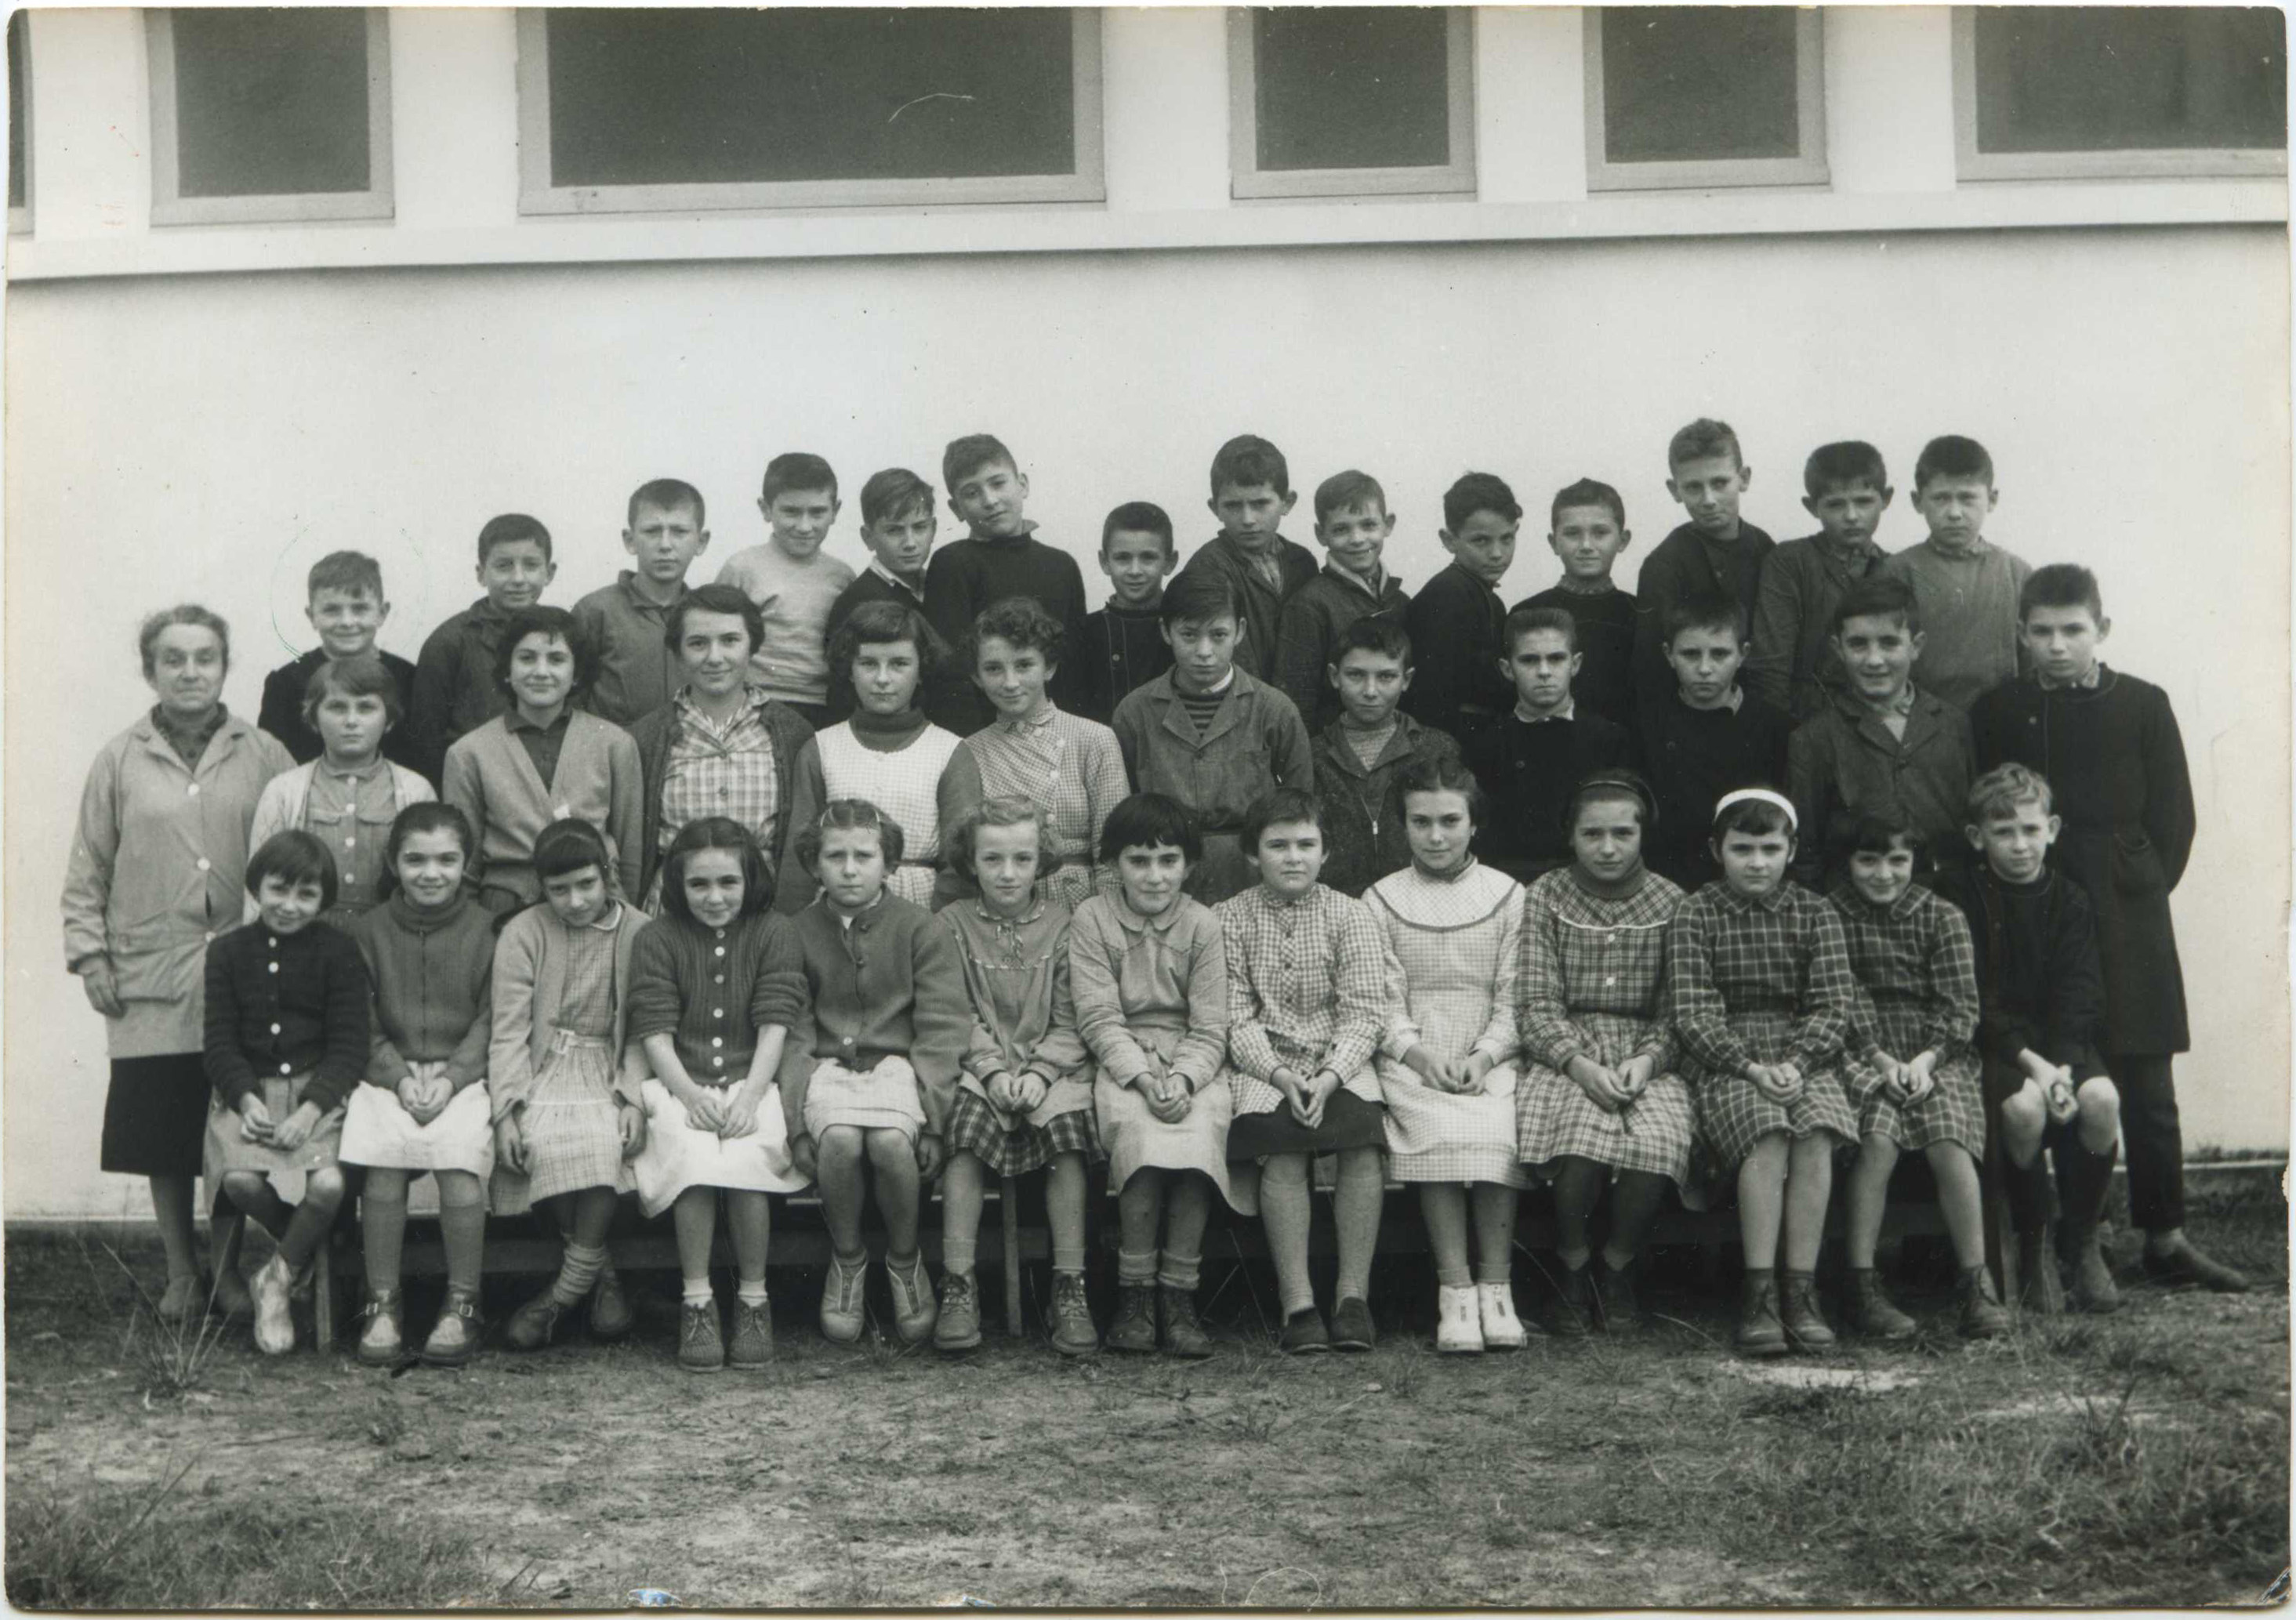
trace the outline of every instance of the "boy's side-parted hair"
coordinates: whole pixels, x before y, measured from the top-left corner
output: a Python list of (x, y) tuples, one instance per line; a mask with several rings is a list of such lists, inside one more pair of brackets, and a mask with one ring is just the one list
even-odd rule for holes
[(697, 530), (706, 528), (706, 504), (701, 492), (691, 484), (680, 479), (663, 478), (650, 480), (637, 487), (628, 498), (626, 520), (627, 526), (635, 529), (640, 508), (645, 507), (666, 512), (689, 508), (693, 511)]
[(879, 600), (858, 606), (840, 626), (828, 650), (832, 668), (849, 671), (863, 645), (909, 642), (916, 651), (920, 683), (930, 678), (940, 666), (946, 650), (920, 613), (898, 601)]
[(1739, 439), (1733, 428), (1719, 420), (1702, 417), (1679, 429), (1670, 438), (1668, 449), (1668, 463), (1669, 470), (1693, 461), (1727, 456), (1742, 469), (1744, 463)]
[(323, 911), (332, 908), (338, 896), (339, 877), (335, 858), (324, 842), (314, 834), (298, 828), (274, 834), (250, 856), (244, 871), (245, 888), (250, 896), (258, 895), (266, 878), (275, 876), (291, 885), (315, 880), (321, 889)]
[(664, 625), (664, 645), (674, 653), (679, 650), (690, 613), (703, 611), (742, 618), (750, 639), (750, 650), (753, 654), (764, 639), (764, 623), (761, 610), (739, 586), (716, 583), (692, 588), (666, 611)]
[(813, 824), (797, 830), (793, 849), (800, 864), (809, 870), (817, 868), (827, 833), (839, 830), (865, 830), (877, 834), (885, 866), (889, 869), (899, 863), (905, 848), (905, 836), (899, 822), (866, 799), (848, 798), (828, 801)]
[(1857, 618), (1893, 618), (1898, 619), (1909, 634), (1921, 631), (1918, 601), (1911, 584), (1893, 576), (1869, 575), (1845, 590), (1831, 618), (1830, 633), (1838, 636), (1849, 620)]
[(1549, 530), (1558, 528), (1561, 511), (1569, 508), (1603, 506), (1609, 510), (1622, 531), (1627, 526), (1623, 498), (1616, 488), (1599, 480), (1583, 477), (1555, 492), (1550, 505)]
[(1797, 837), (1793, 816), (1784, 806), (1767, 798), (1744, 798), (1717, 810), (1710, 830), (1710, 844), (1718, 848), (1726, 836), (1734, 832), (1758, 838), (1783, 832), (1792, 841)]
[(307, 600), (314, 598), (323, 590), (332, 590), (348, 593), (366, 593), (380, 601), (385, 599), (380, 562), (367, 554), (354, 550), (341, 550), (327, 553), (313, 564), (308, 574)]
[(1239, 827), (1241, 847), (1247, 854), (1255, 854), (1265, 832), (1270, 826), (1303, 822), (1312, 824), (1328, 836), (1327, 816), (1319, 800), (1311, 792), (1297, 787), (1279, 786), (1259, 797), (1247, 810)]
[(1931, 439), (1923, 447), (1915, 468), (1915, 488), (1919, 492), (1931, 479), (1940, 477), (1980, 478), (1989, 488), (1995, 481), (1995, 468), (1988, 452), (1976, 439), (1958, 435), (1944, 435)]
[(143, 671), (147, 680), (154, 675), (157, 642), (167, 629), (180, 625), (194, 626), (210, 631), (217, 639), (226, 672), (230, 667), (230, 633), (227, 622), (220, 616), (197, 603), (184, 603), (152, 613), (140, 624), (138, 634), (138, 647)]
[(537, 603), (512, 614), (505, 625), (496, 652), (495, 675), (497, 686), (508, 690), (515, 650), (527, 635), (544, 634), (562, 640), (572, 654), (574, 667), (573, 689), (569, 700), (588, 691), (597, 673), (598, 650), (593, 638), (567, 609)]
[(1743, 603), (1734, 595), (1722, 595), (1702, 591), (1679, 598), (1670, 604), (1662, 620), (1666, 648), (1670, 651), (1677, 637), (1688, 629), (1726, 631), (1742, 645), (1750, 638)]
[(1502, 645), (1508, 659), (1512, 660), (1522, 637), (1534, 633), (1546, 631), (1560, 632), (1566, 639), (1566, 643), (1573, 653), (1580, 650), (1576, 621), (1568, 610), (1560, 608), (1523, 604), (1516, 607), (1508, 613), (1503, 626)]
[(859, 496), (861, 519), (864, 526), (873, 526), (886, 520), (910, 518), (921, 507), (925, 515), (932, 515), (937, 503), (934, 490), (918, 475), (906, 468), (894, 467), (873, 473), (863, 485)]
[(1050, 819), (1046, 811), (1032, 799), (1009, 795), (988, 798), (978, 803), (943, 834), (943, 859), (947, 870), (968, 878), (973, 877), (979, 830), (983, 827), (1033, 825), (1037, 829), (1039, 858), (1037, 875), (1040, 880), (1059, 869), (1062, 858), (1050, 847)]
[(1878, 448), (1863, 441), (1839, 441), (1820, 446), (1807, 457), (1803, 473), (1806, 495), (1814, 499), (1834, 489), (1866, 485), (1877, 492), (1888, 487), (1885, 462)]
[(1351, 469), (1332, 475), (1317, 486), (1313, 497), (1315, 522), (1319, 528), (1334, 514), (1361, 507), (1376, 507), (1383, 516), (1387, 511), (1386, 495), (1379, 481), (1368, 473)]
[(838, 483), (833, 470), (824, 458), (810, 453), (786, 452), (770, 459), (761, 479), (760, 499), (769, 505), (783, 494), (796, 491), (826, 490), (834, 501), (838, 495)]
[(664, 857), (660, 887), (661, 904), (667, 914), (689, 924), (697, 922), (683, 888), (686, 868), (693, 856), (708, 850), (726, 850), (736, 854), (744, 887), (740, 914), (744, 917), (760, 914), (770, 907), (774, 892), (773, 873), (747, 828), (728, 817), (713, 815), (698, 818), (683, 826)]
[(1927, 842), (1920, 830), (1905, 815), (1892, 807), (1880, 806), (1862, 811), (1849, 819), (1835, 840), (1839, 855), (1844, 860), (1856, 854), (1888, 854), (1899, 845), (1918, 856)]
[(547, 528), (531, 515), (512, 512), (498, 515), (488, 520), (480, 532), (477, 543), (478, 561), (484, 566), (496, 548), (504, 544), (531, 540), (539, 545), (546, 560), (554, 561), (553, 542)]
[(1216, 453), (1210, 469), (1210, 495), (1216, 500), (1224, 489), (1269, 487), (1281, 497), (1292, 495), (1287, 462), (1283, 453), (1270, 440), (1247, 433), (1228, 439)]
[(2083, 565), (2070, 563), (2054, 563), (2035, 569), (2020, 590), (2019, 614), (2021, 624), (2038, 609), (2085, 609), (2100, 626), (2104, 618), (2100, 585), (2095, 572)]
[(404, 705), (398, 682), (378, 655), (372, 651), (340, 659), (322, 659), (307, 682), (301, 708), (304, 724), (316, 731), (317, 712), (324, 700), (330, 695), (380, 697), (383, 702), (387, 729), (396, 729), (404, 718)]
[(1375, 652), (1396, 659), (1407, 674), (1413, 669), (1413, 647), (1410, 636), (1401, 622), (1375, 613), (1356, 620), (1341, 631), (1332, 649), (1331, 666), (1336, 668), (1351, 650)]
[(1110, 511), (1103, 522), (1100, 550), (1104, 556), (1113, 537), (1120, 532), (1153, 534), (1160, 537), (1167, 552), (1177, 556), (1177, 546), (1172, 521), (1165, 510), (1152, 502), (1136, 501), (1120, 504)]
[(1446, 492), (1443, 500), (1445, 528), (1456, 536), (1477, 512), (1489, 511), (1510, 521), (1519, 521), (1523, 512), (1510, 487), (1496, 474), (1472, 471), (1462, 475)]
[(1202, 854), (1201, 834), (1193, 813), (1179, 801), (1165, 794), (1151, 791), (1134, 794), (1119, 802), (1111, 811), (1103, 826), (1098, 854), (1101, 861), (1114, 867), (1125, 849), (1135, 847), (1152, 849), (1164, 846), (1177, 848), (1191, 865), (1200, 861)]
[(2044, 814), (2054, 814), (2053, 794), (2046, 778), (2024, 765), (2011, 763), (1999, 765), (1980, 776), (1970, 787), (1966, 803), (1970, 824), (1980, 826), (1989, 820), (2013, 815), (2020, 806), (2037, 802)]
[(1234, 621), (1241, 630), (1245, 621), (1237, 587), (1228, 576), (1208, 568), (1185, 574), (1166, 587), (1158, 610), (1160, 624), (1174, 627), (1185, 621), (1205, 622), (1225, 617)]
[(1018, 462), (1010, 450), (997, 437), (984, 432), (962, 436), (947, 445), (942, 462), (943, 487), (952, 497), (960, 484), (988, 464), (1000, 462), (1018, 472)]
[(537, 837), (531, 863), (538, 879), (562, 877), (591, 866), (596, 866), (611, 891), (616, 887), (616, 869), (604, 834), (589, 822), (569, 817), (548, 823)]
[(1477, 830), (1487, 824), (1489, 807), (1488, 798), (1476, 775), (1464, 762), (1454, 757), (1422, 754), (1407, 761), (1395, 781), (1397, 802), (1406, 809), (1409, 798), (1414, 793), (1450, 792), (1460, 794), (1465, 799), (1471, 822)]
[(976, 663), (980, 648), (988, 639), (1003, 639), (1017, 650), (1032, 649), (1038, 652), (1048, 666), (1058, 666), (1065, 651), (1065, 627), (1033, 598), (1016, 595), (996, 601), (976, 616), (967, 650), (971, 659)]

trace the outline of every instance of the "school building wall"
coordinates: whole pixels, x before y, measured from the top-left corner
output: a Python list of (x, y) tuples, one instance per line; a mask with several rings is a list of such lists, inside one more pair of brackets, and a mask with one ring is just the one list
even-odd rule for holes
[(35, 227), (11, 243), (7, 295), (4, 1212), (9, 1218), (140, 1214), (142, 1185), (94, 1170), (105, 1069), (102, 1027), (62, 968), (57, 898), (86, 764), (146, 703), (132, 641), (141, 614), (181, 599), (205, 601), (234, 626), (229, 703), (251, 714), (262, 673), (303, 646), (302, 573), (323, 551), (353, 545), (381, 556), (394, 608), (382, 643), (412, 657), (430, 626), (474, 596), (472, 538), (494, 511), (533, 511), (558, 537), (560, 603), (612, 577), (626, 493), (647, 477), (684, 476), (709, 496), (712, 540), (695, 577), (765, 535), (753, 499), (765, 459), (789, 447), (826, 454), (849, 493), (831, 549), (862, 562), (851, 494), (873, 469), (901, 463), (933, 478), (947, 438), (985, 428), (1017, 450), (1044, 536), (1091, 561), (1102, 513), (1127, 498), (1164, 503), (1191, 548), (1210, 534), (1203, 470), (1222, 438), (1250, 430), (1284, 447), (1300, 488), (1346, 465), (1380, 476), (1400, 520), (1388, 560), (1414, 588), (1439, 566), (1439, 495), (1465, 469), (1499, 471), (1530, 508), (1507, 596), (1544, 588), (1559, 571), (1541, 541), (1546, 495), (1582, 473), (1620, 486), (1635, 534), (1621, 583), (1676, 520), (1662, 487), (1667, 434), (1700, 413), (1733, 421), (1754, 472), (1746, 515), (1783, 538), (1811, 528), (1797, 502), (1801, 456), (1825, 438), (1866, 437), (1886, 452), (1900, 493), (1880, 537), (1892, 550), (1921, 536), (1906, 504), (1915, 452), (1936, 432), (1973, 433), (1994, 451), (2003, 495), (1989, 534), (2034, 563), (2077, 558), (2099, 569), (2115, 623), (2106, 658), (2167, 686), (2184, 727), (2200, 806), (2200, 844), (2177, 901), (2196, 1043), (2179, 1069), (2191, 1146), (2284, 1151), (2288, 1117), (2289, 261), (2281, 183), (1955, 188), (1948, 114), (1921, 98), (1946, 94), (1941, 11), (1827, 12), (1830, 193), (1587, 200), (1552, 148), (1575, 127), (1574, 81), (1542, 48), (1578, 39), (1577, 12), (1486, 12), (1478, 19), (1478, 77), (1511, 60), (1552, 94), (1534, 106), (1479, 95), (1480, 202), (1250, 207), (1226, 202), (1223, 29), (1218, 12), (1107, 13), (1108, 208), (643, 222), (517, 220), (508, 12), (392, 12), (398, 219), (395, 225), (154, 230), (140, 192), (141, 28), (133, 12), (35, 14)]

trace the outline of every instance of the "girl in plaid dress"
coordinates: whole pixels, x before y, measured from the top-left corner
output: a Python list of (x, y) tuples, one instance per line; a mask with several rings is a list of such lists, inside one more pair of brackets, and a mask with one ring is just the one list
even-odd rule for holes
[(1067, 1355), (1092, 1354), (1099, 1346), (1085, 1293), (1086, 1160), (1103, 1156), (1095, 1127), (1091, 1063), (1078, 1028), (1070, 987), (1068, 908), (1044, 896), (1039, 880), (1050, 875), (1043, 812), (1029, 799), (1008, 797), (988, 799), (948, 831), (949, 860), (978, 884), (978, 896), (955, 902), (938, 914), (961, 957), (972, 1022), (947, 1127), (949, 1162), (944, 1182), (944, 1299), (934, 1342), (944, 1353), (969, 1350), (980, 1343), (976, 1290), (970, 1286), (987, 1178), (1016, 1176), (1044, 1168), (1053, 1260), (1053, 1289), (1047, 1323), (1054, 1348)]
[(1972, 942), (1966, 920), (1953, 904), (1912, 881), (1921, 840), (1908, 821), (1893, 812), (1877, 811), (1857, 817), (1848, 844), (1848, 877), (1828, 896), (1842, 921), (1859, 988), (1852, 1019), (1844, 1077), (1859, 1117), (1861, 1145), (1846, 1194), (1850, 1324), (1866, 1336), (1897, 1340), (1913, 1336), (1916, 1325), (1888, 1297), (1874, 1265), (1891, 1175), (1901, 1151), (1922, 1150), (1934, 1173), (1941, 1212), (1957, 1257), (1960, 1332), (1966, 1338), (1996, 1337), (2009, 1325), (1984, 1263), (1981, 1198), (1978, 1175), (1986, 1144), (1980, 1060), (1973, 1042), (1980, 1014)]
[[(1669, 991), (1684, 1076), (1696, 1095), (1700, 1126), (1721, 1165), (1734, 1171), (1746, 1272), (1735, 1347), (1751, 1356), (1826, 1348), (1835, 1338), (1817, 1305), (1813, 1278), (1831, 1192), (1833, 1151), (1857, 1138), (1857, 1125), (1840, 1073), (1857, 987), (1839, 915), (1825, 900), (1786, 880), (1795, 843), (1795, 812), (1784, 797), (1759, 788), (1726, 793), (1718, 804), (1712, 844), (1725, 875), (1685, 901), (1675, 918), (1668, 941)], [(1784, 1289), (1775, 1270), (1783, 1233)]]
[[(1253, 805), (1239, 834), (1259, 883), (1215, 908), (1222, 924), (1229, 986), (1228, 1079), (1234, 1103), (1226, 1148), (1239, 1207), (1263, 1215), (1285, 1317), (1278, 1346), (1285, 1354), (1372, 1348), (1375, 1333), (1365, 1299), (1384, 1192), (1381, 1157), (1385, 1140), (1381, 1084), (1372, 1061), (1388, 1025), (1383, 936), (1363, 903), (1326, 888), (1316, 880), (1323, 863), (1322, 809), (1312, 794), (1280, 787)], [(1316, 1311), (1308, 1268), (1311, 1158), (1323, 1153), (1337, 1154), (1336, 1215), (1339, 1258), (1335, 1304), (1329, 1328)]]
[[(1412, 865), (1372, 885), (1363, 898), (1386, 940), (1387, 1026), (1377, 1066), (1385, 1104), (1385, 1141), (1395, 1179), (1416, 1184), (1437, 1267), (1439, 1353), (1521, 1348), (1527, 1337), (1512, 1301), (1511, 1256), (1521, 1169), (1516, 1149), (1517, 1020), (1522, 890), (1513, 880), (1475, 861), (1469, 846), (1485, 809), (1473, 774), (1456, 759), (1427, 758), (1407, 764), (1397, 783)], [(1471, 1207), (1480, 1265), (1469, 1270), (1468, 1230)]]
[(627, 1330), (630, 1318), (604, 1242), (618, 1194), (636, 1186), (627, 1162), (644, 1144), (645, 1123), (637, 1076), (621, 1063), (635, 945), (644, 917), (612, 894), (606, 839), (586, 822), (551, 822), (536, 840), (533, 861), (545, 901), (513, 916), (501, 932), (494, 967), (489, 1084), (497, 1138), (493, 1207), (513, 1214), (536, 1202), (551, 1207), (565, 1240), (562, 1267), (552, 1285), (512, 1314), (504, 1336), (513, 1349), (535, 1349), (548, 1345), (564, 1314), (588, 1298), (591, 1332), (610, 1338)]
[[(1581, 1337), (1592, 1327), (1623, 1335), (1640, 1326), (1633, 1274), (1645, 1236), (1669, 1182), (1694, 1208), (1704, 1207), (1689, 1171), (1695, 1123), (1690, 1091), (1672, 1068), (1676, 1045), (1664, 1003), (1667, 932), (1685, 897), (1677, 886), (1643, 866), (1644, 838), (1656, 814), (1652, 793), (1639, 776), (1623, 771), (1595, 773), (1580, 781), (1566, 811), (1573, 864), (1540, 876), (1525, 895), (1521, 1023), (1525, 1059), (1517, 1113), (1521, 1157), (1554, 1182), (1562, 1277), (1554, 1329), (1561, 1337)], [(1588, 1225), (1606, 1188), (1611, 1193), (1610, 1228), (1597, 1256)]]

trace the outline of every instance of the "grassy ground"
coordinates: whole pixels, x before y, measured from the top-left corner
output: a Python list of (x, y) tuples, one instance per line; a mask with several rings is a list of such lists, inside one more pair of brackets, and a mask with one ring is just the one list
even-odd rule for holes
[(1210, 1268), (1222, 1354), (1210, 1363), (1058, 1359), (1042, 1346), (1003, 1343), (956, 1366), (883, 1347), (833, 1351), (808, 1321), (815, 1279), (777, 1278), (780, 1353), (767, 1371), (696, 1379), (676, 1369), (668, 1326), (648, 1321), (630, 1344), (487, 1354), (464, 1373), (373, 1374), (341, 1353), (259, 1359), (241, 1330), (200, 1354), (154, 1337), (127, 1276), (100, 1248), (12, 1241), (7, 1256), (6, 1593), (29, 1607), (622, 1607), (648, 1587), (694, 1607), (919, 1605), (967, 1595), (1002, 1606), (2182, 1605), (2263, 1602), (2288, 1564), (2289, 1404), (2284, 1204), (2255, 1186), (2195, 1214), (2195, 1234), (2271, 1281), (2242, 1298), (2132, 1289), (2119, 1316), (2039, 1321), (1988, 1346), (1953, 1338), (1934, 1270), (1898, 1290), (1928, 1327), (1917, 1345), (1756, 1367), (1721, 1354), (1730, 1302), (1699, 1289), (1693, 1267), (1660, 1268), (1652, 1302), (1674, 1321), (1634, 1346), (1537, 1345), (1518, 1357), (1436, 1358), (1411, 1262), (1383, 1264), (1374, 1295), (1397, 1303), (1376, 1353), (1286, 1361), (1266, 1349), (1247, 1273)]

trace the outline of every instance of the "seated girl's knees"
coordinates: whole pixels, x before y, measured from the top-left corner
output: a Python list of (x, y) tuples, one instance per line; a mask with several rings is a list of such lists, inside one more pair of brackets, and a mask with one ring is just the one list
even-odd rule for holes
[(308, 1172), (305, 1194), (307, 1200), (322, 1207), (333, 1207), (340, 1204), (347, 1188), (346, 1179), (340, 1167), (332, 1166)]
[(2120, 1109), (2120, 1098), (2114, 1083), (2109, 1077), (2099, 1076), (2085, 1080), (2076, 1090), (2077, 1100), (2084, 1115), (2092, 1117), (2108, 1115), (2117, 1120)]
[(267, 1178), (263, 1173), (256, 1171), (230, 1171), (222, 1177), (222, 1190), (227, 1199), (237, 1207), (246, 1208), (264, 1202), (269, 1190)]
[(2002, 1100), (1999, 1108), (2004, 1122), (2037, 1130), (2041, 1128), (2046, 1122), (2046, 1103), (2039, 1087), (2029, 1078), (2020, 1089)]
[(466, 1171), (440, 1170), (436, 1176), (440, 1204), (445, 1207), (456, 1208), (475, 1207), (483, 1204), (486, 1190), (478, 1174)]
[(833, 1159), (842, 1162), (858, 1161), (864, 1149), (864, 1133), (859, 1127), (851, 1125), (832, 1125), (821, 1133), (816, 1144), (817, 1157), (824, 1161)]
[(1304, 1153), (1283, 1153), (1268, 1156), (1261, 1168), (1261, 1179), (1266, 1184), (1306, 1183), (1309, 1175), (1309, 1156)]
[(891, 1128), (872, 1128), (863, 1133), (867, 1155), (873, 1163), (884, 1165), (900, 1161), (914, 1162), (914, 1150), (912, 1140), (906, 1133)]
[[(406, 1170), (388, 1167), (371, 1167), (366, 1169), (362, 1179), (361, 1196), (364, 1202), (383, 1204), (406, 1202), (411, 1177)], [(443, 1199), (447, 1176), (455, 1173), (440, 1171), (439, 1178)]]

